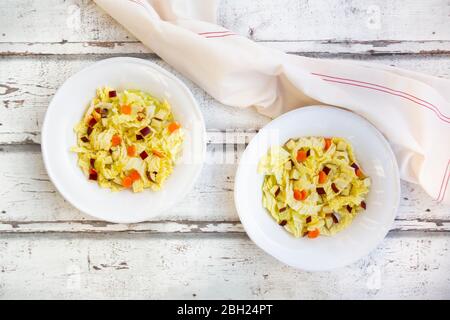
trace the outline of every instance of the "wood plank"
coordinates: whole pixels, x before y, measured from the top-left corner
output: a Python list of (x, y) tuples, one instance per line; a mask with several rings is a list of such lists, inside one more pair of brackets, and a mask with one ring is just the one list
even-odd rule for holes
[(312, 273), (295, 270), (282, 264), (260, 250), (244, 235), (219, 236), (215, 235), (125, 235), (115, 234), (91, 235), (0, 235), (0, 299), (47, 299), (52, 298), (67, 299), (72, 298), (207, 299), (368, 299), (450, 299), (450, 238), (442, 234), (415, 234), (411, 236), (398, 233), (389, 236), (368, 256), (349, 266), (332, 271)]
[[(0, 144), (12, 144), (39, 143), (41, 127), (45, 112), (50, 101), (59, 86), (69, 77), (83, 68), (103, 58), (102, 56), (37, 56), (32, 57), (8, 57), (0, 59)], [(158, 64), (182, 79), (192, 91), (199, 104), (204, 115), (207, 128), (211, 130), (243, 129), (253, 131), (265, 125), (270, 120), (251, 109), (240, 109), (222, 105), (190, 81), (182, 76), (171, 68), (164, 62), (152, 55), (140, 56)], [(446, 56), (408, 56), (398, 55), (389, 57), (371, 57), (353, 56), (347, 57), (356, 60), (390, 65), (444, 77), (450, 77), (450, 65)]]
[[(134, 224), (114, 224), (102, 221), (90, 220), (73, 220), (70, 221), (0, 221), (0, 234), (15, 234), (22, 233), (26, 234), (55, 233), (137, 233), (154, 234), (170, 234), (187, 233), (185, 234), (198, 233), (207, 234), (212, 233), (216, 234), (229, 233), (246, 233), (241, 223), (237, 221), (191, 221), (187, 220), (183, 221), (172, 221), (168, 220), (145, 222)], [(450, 233), (450, 220), (421, 218), (419, 219), (405, 219), (397, 218), (394, 223), (390, 232), (396, 232), (400, 231), (405, 232)]]
[[(182, 233), (211, 232), (243, 232), (234, 205), (233, 198), (234, 178), (237, 162), (225, 162), (231, 159), (238, 159), (245, 145), (241, 145), (236, 151), (218, 144), (209, 144), (207, 160), (202, 173), (193, 190), (176, 207), (153, 218), (151, 222), (142, 224), (125, 224), (119, 225), (102, 222), (83, 214), (66, 202), (56, 190), (46, 174), (40, 151), (38, 146), (16, 146), (4, 147), (0, 152), (0, 175), (2, 182), (0, 186), (0, 232), (22, 233), (55, 232), (134, 232), (157, 233), (178, 232)], [(402, 196), (401, 203), (393, 229), (403, 231), (422, 231), (437, 232), (450, 231), (450, 211), (448, 207), (437, 203), (422, 191), (419, 186), (402, 181)]]
[[(295, 41), (254, 40), (262, 45), (286, 52), (286, 53), (303, 54), (339, 55), (346, 54), (375, 55), (402, 54), (415, 54), (446, 55), (450, 54), (450, 41), (442, 40), (423, 40), (417, 41), (405, 40), (401, 41), (395, 40), (374, 40), (370, 41), (348, 40), (293, 40)], [(69, 55), (90, 54), (113, 55), (146, 54), (152, 53), (150, 49), (146, 47), (138, 41), (117, 41), (113, 42), (103, 41), (75, 42), (0, 42), (0, 56), (19, 56), (42, 55)]]
[[(222, 0), (218, 12), (218, 22), (226, 28), (257, 41), (263, 42), (289, 52), (314, 52), (391, 53), (395, 52), (410, 53), (450, 53), (450, 22), (448, 18), (450, 7), (447, 0), (422, 1), (418, 0), (409, 1), (406, 7), (402, 1), (376, 0), (369, 4), (363, 0), (354, 0), (350, 4), (343, 0), (330, 2), (325, 0), (315, 1), (284, 0), (275, 2), (268, 0), (256, 1)], [(7, 54), (25, 54), (110, 53), (123, 54), (149, 52), (144, 47), (137, 43), (135, 38), (126, 31), (91, 1), (85, 0), (50, 0), (39, 2), (5, 0), (0, 3), (0, 52)]]
[(381, 0), (376, 0), (368, 2), (364, 0), (354, 0), (350, 2), (345, 0), (331, 1), (306, 1), (290, 0), (274, 1), (266, 0), (257, 2), (253, 1), (228, 0), (223, 1), (218, 12), (220, 22), (228, 28), (241, 34), (247, 33), (257, 40), (276, 40), (280, 41), (305, 40), (362, 40), (366, 41), (389, 40), (450, 40), (449, 21), (450, 6), (447, 0), (409, 1), (407, 6), (403, 1)]
[[(80, 221), (25, 221), (21, 222), (15, 221), (0, 222), (0, 234), (7, 233), (142, 233), (151, 234), (206, 233), (204, 234), (213, 233), (244, 233), (244, 227), (238, 222), (222, 222), (200, 221), (168, 221), (146, 222), (135, 224), (114, 224), (106, 222), (93, 220), (87, 221)], [(445, 225), (440, 228), (450, 230), (450, 227)], [(433, 228), (429, 225), (427, 231)]]

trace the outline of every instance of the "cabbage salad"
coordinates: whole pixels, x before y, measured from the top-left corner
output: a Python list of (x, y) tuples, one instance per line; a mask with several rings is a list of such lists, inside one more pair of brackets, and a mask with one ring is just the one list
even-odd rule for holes
[(265, 175), (262, 187), (263, 195), (262, 203), (279, 225), (296, 237), (307, 236), (314, 239), (320, 235), (333, 235), (349, 226), (354, 218), (362, 211), (366, 209), (365, 198), (369, 191), (370, 183), (370, 178), (366, 176), (361, 168), (357, 163), (351, 144), (343, 138), (303, 137), (296, 139), (290, 139), (282, 146), (272, 147), (267, 154), (259, 161), (258, 172)]
[(107, 87), (97, 89), (96, 95), (92, 100), (83, 118), (74, 129), (77, 136), (77, 146), (70, 149), (78, 154), (78, 165), (89, 180), (94, 180), (102, 187), (117, 191), (129, 188), (134, 192), (140, 192), (147, 188), (156, 191), (160, 189), (173, 170), (175, 164), (181, 153), (184, 134), (180, 124), (175, 120), (168, 102), (159, 100), (148, 93), (138, 90), (129, 90), (117, 91)]

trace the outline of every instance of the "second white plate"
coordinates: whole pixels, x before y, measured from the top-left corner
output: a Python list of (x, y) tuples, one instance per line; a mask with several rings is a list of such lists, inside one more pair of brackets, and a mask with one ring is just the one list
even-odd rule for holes
[[(252, 140), (243, 154), (236, 174), (234, 195), (236, 207), (243, 226), (251, 239), (266, 252), (288, 265), (305, 270), (327, 270), (347, 265), (366, 255), (381, 242), (391, 227), (398, 208), (400, 193), (399, 173), (395, 157), (388, 143), (381, 133), (365, 119), (351, 112), (336, 108), (321, 106), (311, 106), (297, 109), (283, 115), (266, 125)], [(322, 236), (315, 239), (295, 238), (276, 223), (262, 205), (262, 189), (263, 175), (257, 174), (257, 164), (271, 146), (284, 144), (288, 139), (304, 136), (342, 137), (348, 139), (354, 147), (355, 154), (365, 173), (371, 177), (372, 184), (366, 203), (368, 208), (360, 214), (347, 229), (331, 237)]]

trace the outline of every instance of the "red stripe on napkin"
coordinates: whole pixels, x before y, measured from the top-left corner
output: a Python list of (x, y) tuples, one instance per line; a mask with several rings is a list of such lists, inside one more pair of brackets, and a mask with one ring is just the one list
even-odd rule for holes
[(217, 38), (230, 36), (235, 35), (237, 34), (230, 32), (232, 31), (213, 31), (209, 32), (202, 32), (197, 34), (205, 36), (205, 38)]
[[(332, 79), (342, 80), (357, 83), (369, 85), (372, 87), (359, 86), (375, 90), (378, 88), (380, 88), (390, 91), (388, 92), (381, 90), (377, 90), (384, 92), (398, 96), (402, 97), (423, 106), (425, 106), (418, 101), (428, 104), (427, 108), (435, 112), (438, 117), (445, 122), (449, 122), (450, 117), (444, 115), (436, 106), (429, 102), (423, 99), (421, 99), (411, 94), (384, 86), (368, 82), (351, 79), (339, 77), (316, 73), (311, 73), (317, 76), (331, 78), (327, 79), (322, 78), (322, 80), (328, 81), (332, 81)], [(334, 82), (352, 85), (351, 83), (345, 82), (333, 81)], [(372, 88), (376, 86), (377, 88)]]
[(201, 35), (216, 34), (230, 33), (232, 32), (227, 30), (225, 31), (219, 31), (203, 32), (197, 34)]
[(401, 97), (424, 107), (434, 112), (438, 118), (444, 122), (449, 123), (450, 123), (450, 120), (444, 118), (444, 116), (437, 110), (426, 104), (417, 101), (404, 95), (399, 94), (386, 90), (369, 86), (362, 85), (355, 83), (341, 81), (330, 79), (322, 78), (323, 81), (338, 83), (358, 87), (370, 89), (382, 92), (392, 95), (396, 96)]
[[(449, 170), (450, 166), (450, 159), (447, 164), (447, 165), (441, 185), (439, 194), (437, 198), (435, 199), (439, 202), (443, 202), (441, 201), (443, 200), (447, 190), (448, 184), (450, 178), (450, 174)], [(444, 185), (445, 187), (443, 194), (442, 192)]]
[(232, 33), (231, 33), (229, 34), (220, 35), (212, 36), (206, 36), (206, 38), (217, 38), (230, 36), (237, 35)]
[[(323, 81), (338, 83), (352, 86), (374, 90), (392, 95), (401, 97), (433, 111), (437, 116), (441, 120), (447, 123), (450, 123), (450, 117), (443, 115), (437, 107), (430, 103), (425, 100), (416, 97), (410, 94), (383, 86), (367, 82), (356, 80), (337, 77), (322, 74), (314, 73), (310, 73), (320, 77)], [(450, 174), (449, 170), (450, 166), (450, 159), (447, 164), (446, 169), (443, 176), (439, 194), (435, 201), (442, 202), (445, 196), (450, 178)], [(425, 102), (423, 103), (417, 101), (419, 101)]]

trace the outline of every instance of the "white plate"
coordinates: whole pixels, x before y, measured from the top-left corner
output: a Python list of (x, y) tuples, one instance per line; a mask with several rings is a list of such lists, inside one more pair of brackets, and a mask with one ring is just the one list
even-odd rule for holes
[[(173, 75), (156, 65), (145, 60), (133, 58), (113, 58), (101, 61), (92, 65), (69, 78), (59, 89), (51, 102), (46, 114), (42, 131), (42, 149), (45, 166), (52, 181), (63, 196), (78, 209), (92, 216), (112, 222), (131, 223), (143, 221), (161, 215), (189, 192), (201, 170), (206, 149), (204, 120), (196, 101), (187, 87)], [(81, 120), (90, 100), (94, 97), (96, 88), (106, 85), (120, 90), (133, 88), (149, 92), (159, 98), (166, 98), (172, 106), (175, 118), (180, 122), (186, 132), (186, 138), (183, 145), (183, 154), (173, 173), (159, 192), (153, 192), (149, 190), (135, 194), (128, 190), (116, 192), (101, 188), (94, 182), (88, 181), (77, 164), (77, 156), (68, 149), (76, 144), (76, 136), (73, 130), (74, 126)]]
[[(242, 155), (236, 175), (234, 196), (236, 207), (243, 225), (250, 238), (260, 247), (268, 253), (288, 265), (310, 271), (327, 270), (347, 265), (366, 255), (382, 241), (392, 225), (399, 204), (400, 188), (398, 168), (394, 155), (387, 141), (370, 123), (356, 114), (336, 108), (320, 106), (313, 106), (297, 109), (283, 115), (266, 125), (252, 140)], [(302, 136), (329, 136), (343, 137), (349, 140), (353, 146), (356, 156), (364, 171), (371, 177), (372, 185), (366, 201), (367, 209), (360, 214), (347, 229), (331, 237), (322, 236), (315, 239), (295, 238), (276, 223), (262, 205), (262, 189), (263, 175), (257, 174), (257, 163), (271, 146), (284, 144), (288, 139)]]

